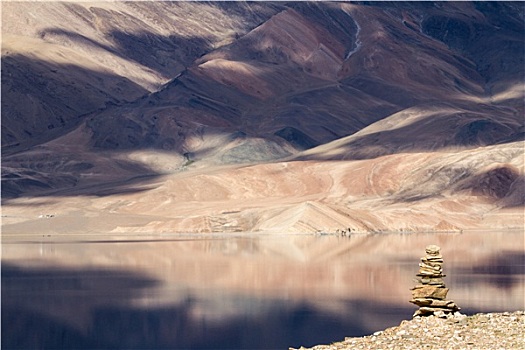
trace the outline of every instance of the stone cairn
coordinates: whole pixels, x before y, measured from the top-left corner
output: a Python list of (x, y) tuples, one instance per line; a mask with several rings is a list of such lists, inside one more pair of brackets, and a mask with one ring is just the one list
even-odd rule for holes
[(452, 300), (445, 300), (449, 290), (445, 285), (443, 278), (445, 276), (442, 272), (443, 257), (440, 253), (440, 247), (435, 245), (430, 245), (426, 247), (426, 256), (422, 258), (419, 264), (419, 272), (416, 279), (417, 285), (411, 289), (412, 293), (412, 299), (410, 302), (421, 307), (414, 313), (414, 317), (419, 316), (427, 316), (434, 315), (440, 317), (445, 317), (461, 310)]

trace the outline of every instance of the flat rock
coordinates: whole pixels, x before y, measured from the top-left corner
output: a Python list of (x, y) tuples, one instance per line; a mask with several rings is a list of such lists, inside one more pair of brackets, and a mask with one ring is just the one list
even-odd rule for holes
[(444, 300), (446, 297), (449, 289), (445, 287), (432, 285), (425, 285), (421, 286), (417, 286), (412, 289), (412, 295), (414, 299), (423, 298), (430, 298)]
[(426, 276), (422, 277), (420, 277), (416, 280), (420, 283), (424, 285), (440, 285), (445, 286), (445, 284), (442, 277)]
[(414, 313), (414, 317), (417, 316), (421, 316), (432, 315), (436, 313), (443, 313), (448, 314), (454, 312), (450, 309), (424, 306), (420, 308)]
[(422, 260), (424, 259), (428, 261), (437, 262), (439, 262), (443, 263), (444, 261), (442, 255), (426, 255)]
[(410, 301), (410, 302), (417, 305), (421, 307), (443, 308), (444, 308), (456, 311), (460, 309), (459, 308), (455, 303), (454, 301), (450, 300), (441, 300), (426, 298), (415, 298), (411, 300)]

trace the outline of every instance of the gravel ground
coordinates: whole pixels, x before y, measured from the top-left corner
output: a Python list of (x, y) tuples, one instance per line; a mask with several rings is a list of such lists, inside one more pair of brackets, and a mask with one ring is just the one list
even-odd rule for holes
[(386, 329), (365, 337), (347, 338), (343, 341), (327, 345), (314, 346), (311, 350), (370, 349), (376, 350), (383, 349), (397, 349), (401, 350), (412, 349), (474, 349), (478, 350), (501, 349), (525, 349), (525, 311), (477, 314), (471, 316), (459, 315), (440, 318), (435, 316), (423, 317), (416, 317), (408, 321), (404, 321), (398, 326)]

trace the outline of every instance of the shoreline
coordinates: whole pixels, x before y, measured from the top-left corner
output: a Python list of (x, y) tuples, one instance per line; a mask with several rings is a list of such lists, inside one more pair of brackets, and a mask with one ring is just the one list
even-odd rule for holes
[(481, 234), (495, 231), (513, 233), (522, 233), (524, 228), (517, 228), (511, 227), (502, 229), (479, 228), (473, 229), (467, 229), (459, 231), (443, 230), (407, 231), (385, 231), (353, 232), (344, 235), (336, 233), (308, 233), (263, 231), (249, 232), (174, 232), (170, 233), (162, 232), (158, 233), (148, 232), (103, 232), (97, 233), (93, 232), (79, 233), (24, 233), (2, 232), (1, 237), (1, 243), (77, 243), (112, 242), (134, 241), (138, 242), (145, 241), (174, 241), (184, 239), (209, 239), (255, 237), (290, 236), (311, 236), (315, 237), (322, 236), (344, 237), (349, 238), (355, 237), (391, 235), (414, 235), (421, 234), (425, 235), (444, 234), (458, 235), (467, 234)]
[(468, 316), (457, 313), (448, 317), (442, 318), (431, 316), (424, 317), (418, 316), (410, 320), (404, 320), (399, 325), (361, 337), (348, 337), (341, 341), (337, 341), (328, 345), (316, 345), (310, 348), (301, 347), (297, 349), (289, 347), (289, 350), (362, 350), (395, 349), (403, 350), (416, 349), (474, 349), (478, 350), (501, 349), (525, 349), (525, 311), (513, 311), (515, 312), (479, 313)]

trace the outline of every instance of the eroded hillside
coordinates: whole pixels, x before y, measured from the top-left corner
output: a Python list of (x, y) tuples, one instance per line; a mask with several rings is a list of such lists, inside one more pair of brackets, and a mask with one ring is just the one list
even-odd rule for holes
[(110, 105), (128, 103), (157, 90), (187, 68), (196, 58), (233, 41), (269, 18), (278, 10), (278, 6), (240, 3), (225, 3), (133, 2), (10, 2), (2, 2), (2, 140), (3, 152), (19, 150), (25, 146), (40, 143), (65, 133), (82, 121), (86, 113), (103, 110)]
[(47, 230), (38, 215), (47, 211), (54, 215), (48, 222), (50, 231), (179, 232), (269, 231), (278, 232), (425, 230), (449, 230), (491, 228), (523, 228), (524, 183), (523, 144), (524, 5), (520, 3), (224, 3), (43, 3), (15, 12), (13, 3), (3, 3), (2, 85), (2, 187), (4, 219), (3, 230), (14, 233), (35, 228)]

